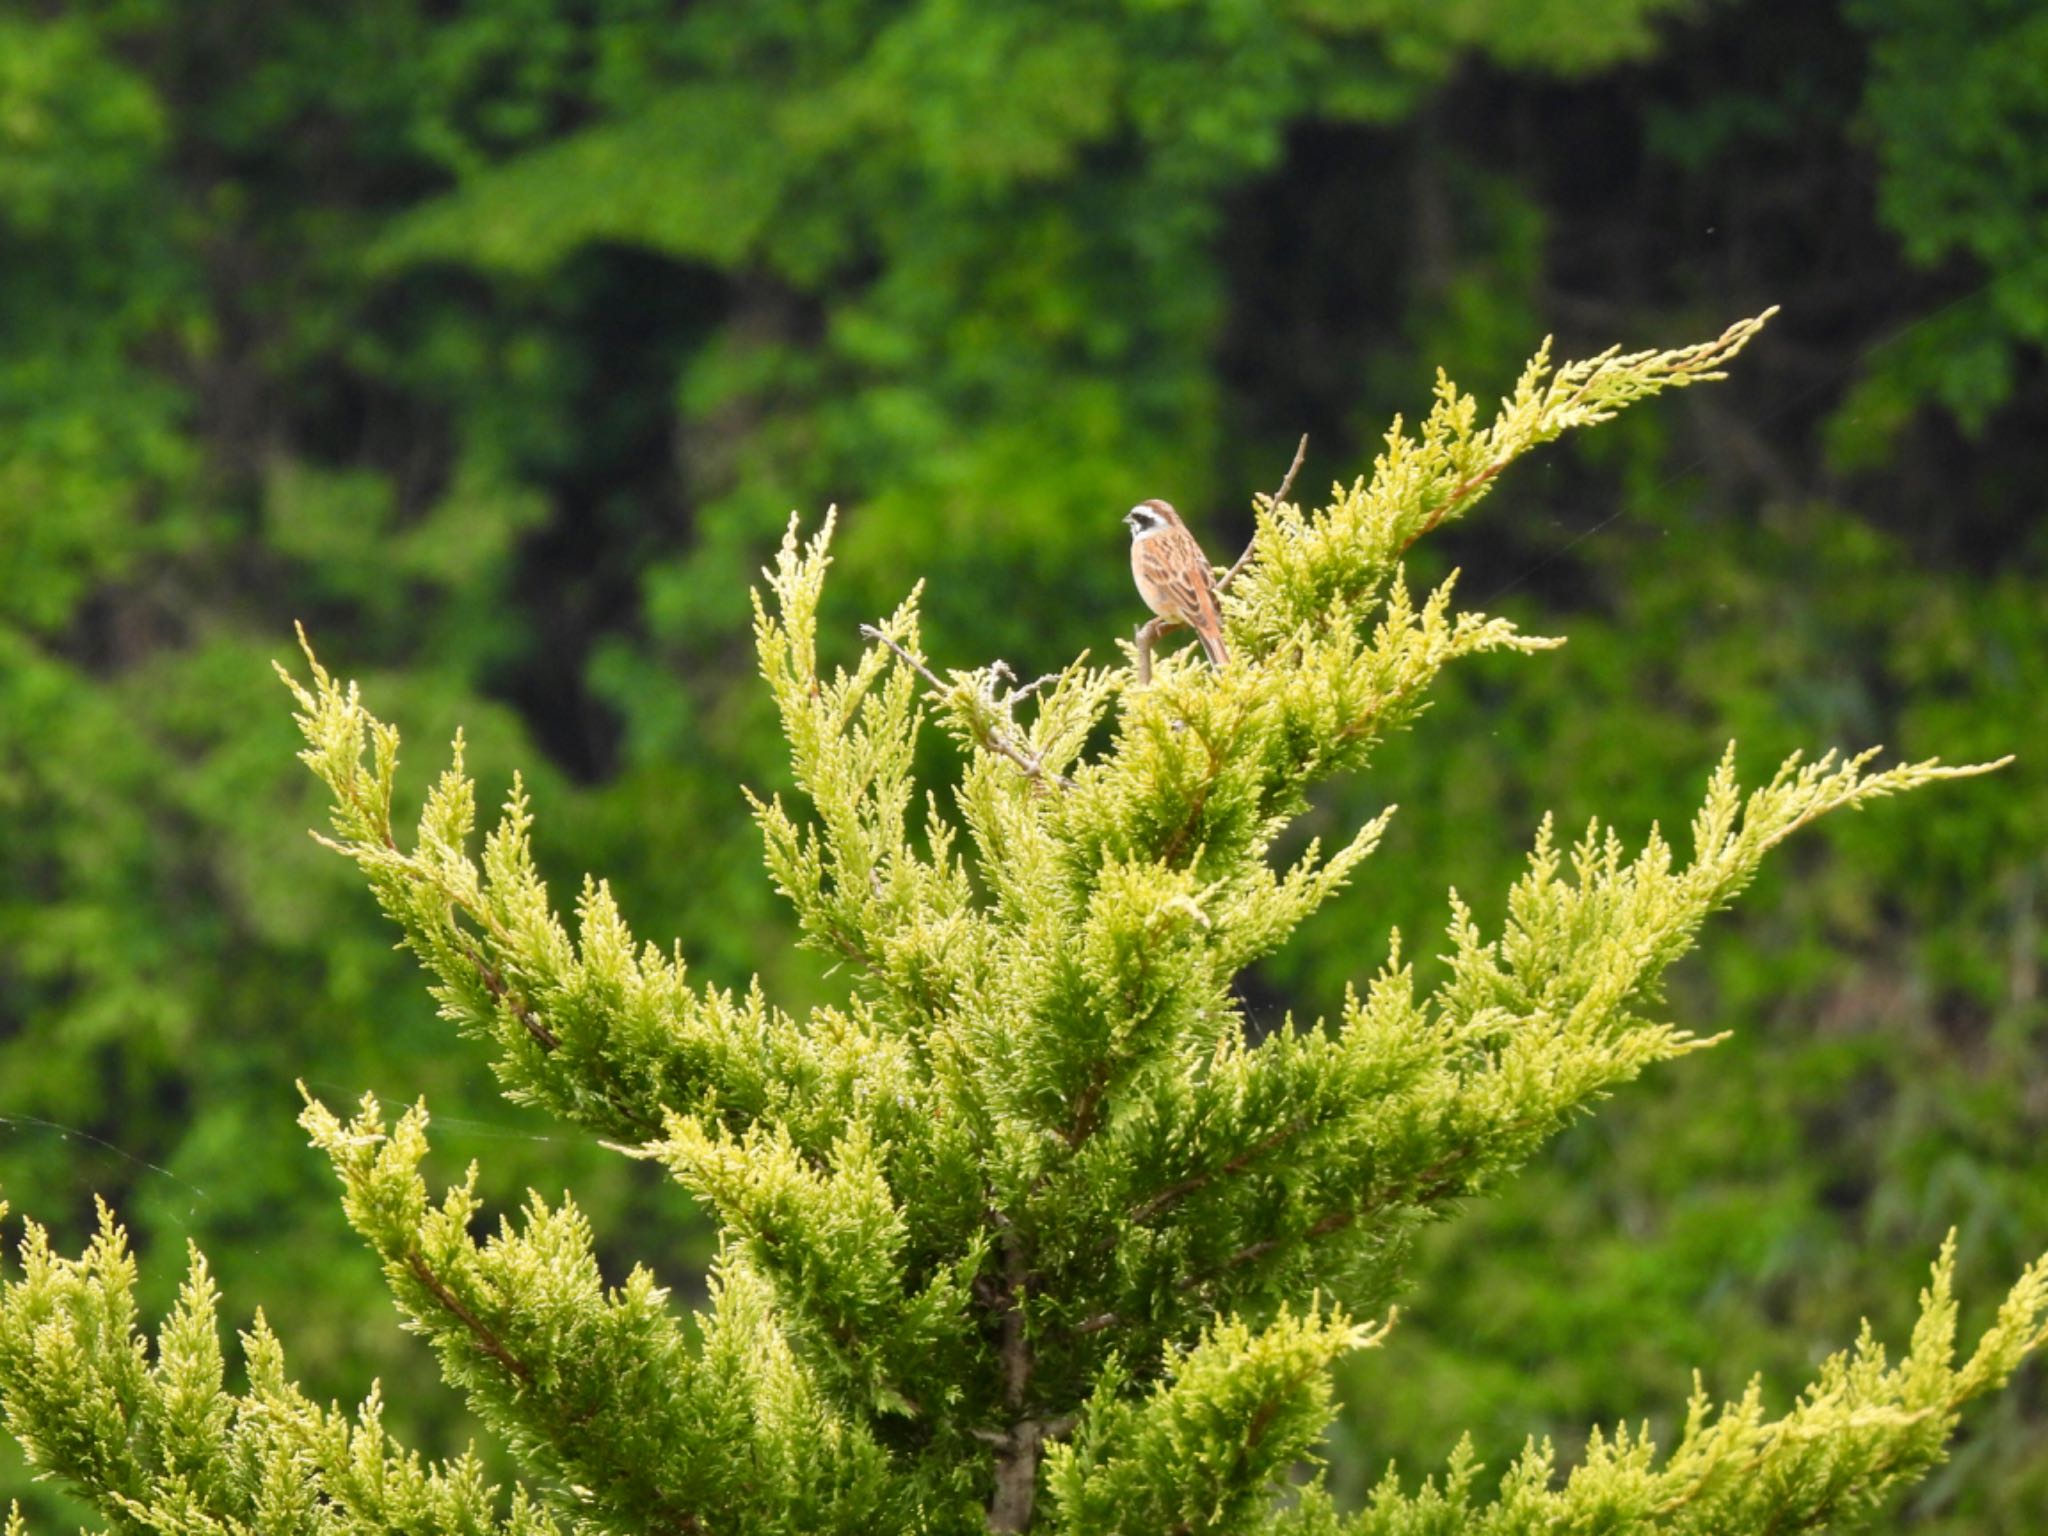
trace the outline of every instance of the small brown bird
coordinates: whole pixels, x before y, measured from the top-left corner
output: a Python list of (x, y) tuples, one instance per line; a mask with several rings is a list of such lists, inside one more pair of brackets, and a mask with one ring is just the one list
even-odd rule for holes
[(1221, 669), (1228, 659), (1221, 633), (1220, 614), (1213, 572), (1205, 555), (1172, 506), (1164, 500), (1148, 499), (1131, 508), (1124, 519), (1132, 532), (1131, 563), (1136, 586), (1148, 606), (1162, 618), (1190, 626), (1198, 636), (1212, 665)]

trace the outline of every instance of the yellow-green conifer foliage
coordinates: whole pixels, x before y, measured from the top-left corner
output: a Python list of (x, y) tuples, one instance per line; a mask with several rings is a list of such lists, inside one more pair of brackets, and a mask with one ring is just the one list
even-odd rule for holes
[[(470, 1459), (430, 1466), (391, 1441), (374, 1396), (353, 1415), (305, 1399), (261, 1317), (241, 1339), (245, 1390), (231, 1393), (204, 1259), (152, 1343), (134, 1315), (134, 1263), (110, 1212), (80, 1259), (59, 1257), (32, 1224), (0, 1298), (0, 1400), (32, 1459), (95, 1502), (113, 1530), (179, 1532), (1131, 1533), (1776, 1532), (1847, 1525), (1938, 1460), (1961, 1404), (2002, 1384), (2048, 1327), (2048, 1261), (2029, 1269), (1962, 1364), (1945, 1250), (1898, 1364), (1866, 1332), (1775, 1419), (1758, 1388), (1718, 1408), (1696, 1387), (1679, 1441), (1662, 1453), (1640, 1432), (1598, 1429), (1568, 1478), (1537, 1444), (1492, 1485), (1464, 1448), (1420, 1486), (1390, 1474), (1364, 1511), (1339, 1513), (1309, 1476), (1332, 1411), (1331, 1362), (1385, 1336), (1414, 1234), (1522, 1166), (1561, 1126), (1646, 1068), (1714, 1041), (1660, 1015), (1660, 978), (1777, 844), (1820, 815), (1976, 769), (1825, 756), (1744, 791), (1729, 757), (1709, 773), (1685, 856), (1655, 831), (1635, 850), (1596, 824), (1567, 843), (1543, 825), (1500, 934), (1485, 934), (1453, 893), (1443, 984), (1422, 992), (1397, 938), (1323, 1019), (1250, 1032), (1232, 981), (1340, 891), (1393, 812), (1277, 867), (1273, 855), (1319, 780), (1360, 770), (1384, 735), (1412, 723), (1443, 666), (1477, 652), (1556, 645), (1403, 584), (1402, 552), (1479, 500), (1515, 457), (1657, 392), (1717, 377), (1761, 319), (1694, 348), (1530, 365), (1489, 426), (1447, 379), (1415, 436), (1394, 428), (1372, 470), (1315, 511), (1270, 498), (1225, 613), (1233, 662), (1218, 672), (1184, 649), (1151, 670), (1077, 662), (1029, 689), (995, 666), (938, 677), (922, 659), (915, 592), (846, 668), (823, 665), (818, 617), (832, 522), (806, 543), (793, 524), (756, 603), (758, 656), (790, 746), (796, 795), (754, 800), (771, 876), (844, 982), (843, 1000), (796, 1018), (763, 994), (699, 986), (681, 954), (635, 940), (603, 881), (588, 879), (565, 922), (535, 868), (521, 788), (474, 854), (477, 812), (459, 743), (412, 833), (393, 826), (400, 737), (315, 661), (295, 690), (308, 764), (333, 792), (333, 834), (424, 966), (446, 1019), (487, 1050), (506, 1094), (666, 1170), (723, 1232), (707, 1309), (690, 1316), (649, 1272), (604, 1277), (578, 1209), (540, 1199), (484, 1232), (472, 1177), (434, 1198), (424, 1105), (392, 1119), (368, 1096), (347, 1120), (311, 1099), (302, 1118), (409, 1323), (525, 1474), (507, 1502)], [(928, 718), (955, 736), (968, 760), (953, 800), (919, 794), (912, 766)]]

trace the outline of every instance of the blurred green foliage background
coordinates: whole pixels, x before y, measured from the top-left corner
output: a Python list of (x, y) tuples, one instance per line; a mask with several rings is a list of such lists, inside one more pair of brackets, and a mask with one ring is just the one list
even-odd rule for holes
[[(1356, 1493), (1386, 1464), (1431, 1469), (1466, 1427), (1496, 1467), (1532, 1432), (1574, 1452), (1593, 1419), (1672, 1421), (1696, 1364), (1721, 1394), (1761, 1368), (1782, 1390), (1867, 1316), (1897, 1335), (1940, 1234), (1957, 1224), (1983, 1296), (2047, 1243), (2047, 753), (2048, 12), (2029, 0), (696, 0), (74, 0), (0, 7), (0, 1190), (76, 1244), (101, 1193), (134, 1225), (159, 1304), (199, 1241), (241, 1319), (261, 1303), (317, 1395), (355, 1399), (382, 1376), (397, 1430), (437, 1451), (471, 1431), (393, 1315), (293, 1121), (297, 1092), (430, 1099), (449, 1176), (476, 1155), (493, 1198), (574, 1187), (618, 1272), (639, 1259), (686, 1288), (706, 1258), (706, 1232), (658, 1178), (503, 1105), (478, 1058), (450, 1037), (348, 868), (301, 835), (320, 816), (268, 658), (289, 654), (294, 619), (407, 730), (416, 785), (459, 723), (488, 789), (526, 769), (557, 888), (606, 873), (642, 932), (674, 932), (705, 971), (800, 1003), (832, 982), (791, 949), (736, 788), (783, 782), (746, 635), (748, 583), (791, 510), (847, 509), (835, 601), (844, 638), (924, 576), (933, 656), (1037, 672), (1130, 631), (1121, 511), (1146, 494), (1172, 498), (1226, 558), (1306, 429), (1305, 496), (1365, 468), (1390, 416), (1424, 407), (1433, 367), (1498, 392), (1545, 331), (1565, 353), (1690, 342), (1774, 301), (1785, 311), (1726, 384), (1647, 408), (1517, 470), (1471, 522), (1417, 550), (1418, 580), (1461, 564), (1465, 599), (1572, 642), (1553, 656), (1472, 663), (1376, 771), (1317, 809), (1331, 829), (1399, 800), (1394, 831), (1355, 889), (1245, 987), (1255, 1022), (1327, 1010), (1383, 957), (1390, 925), (1427, 953), (1453, 883), (1490, 919), (1545, 809), (1569, 828), (1597, 810), (1634, 832), (1683, 813), (1730, 735), (1751, 768), (1834, 743), (2019, 763), (1813, 836), (1683, 970), (1672, 1011), (1729, 1042), (1630, 1091), (1501, 1197), (1441, 1231), (1394, 1342), (1354, 1366), (1333, 1478)], [(1969, 1424), (1953, 1467), (1911, 1497), (1903, 1529), (2034, 1532), (2048, 1503), (2048, 1384), (2037, 1371)], [(51, 1526), (80, 1512), (28, 1481), (9, 1443), (0, 1479)]]

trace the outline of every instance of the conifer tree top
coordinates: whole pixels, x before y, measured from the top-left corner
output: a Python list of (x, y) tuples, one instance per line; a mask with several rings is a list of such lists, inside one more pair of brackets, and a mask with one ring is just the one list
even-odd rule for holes
[[(697, 985), (681, 955), (637, 942), (603, 882), (587, 880), (566, 923), (534, 866), (521, 787), (473, 856), (477, 803), (459, 743), (409, 836), (392, 824), (399, 737), (315, 660), (295, 690), (309, 765), (334, 793), (330, 843), (353, 860), (428, 972), (445, 1017), (490, 1048), (505, 1093), (665, 1168), (721, 1227), (710, 1307), (691, 1324), (646, 1271), (607, 1286), (576, 1207), (541, 1201), (479, 1242), (473, 1181), (430, 1199), (426, 1110), (304, 1113), (408, 1319), (531, 1479), (503, 1520), (469, 1468), (426, 1469), (389, 1448), (372, 1403), (355, 1419), (304, 1402), (261, 1324), (247, 1339), (250, 1393), (227, 1397), (201, 1263), (150, 1367), (132, 1350), (127, 1261), (112, 1223), (81, 1261), (57, 1259), (33, 1232), (0, 1311), (0, 1392), (32, 1453), (134, 1527), (641, 1531), (1393, 1532), (1819, 1529), (1934, 1461), (1961, 1402), (1998, 1384), (2042, 1338), (2048, 1269), (2030, 1269), (1972, 1358), (1958, 1369), (1945, 1252), (1908, 1355), (1894, 1367), (1871, 1338), (1828, 1365), (1790, 1417), (1768, 1421), (1756, 1392), (1716, 1412), (1699, 1398), (1670, 1457), (1619, 1431), (1560, 1485), (1534, 1446), (1485, 1504), (1468, 1454), (1417, 1493), (1390, 1480), (1366, 1512), (1340, 1517), (1314, 1488), (1280, 1494), (1329, 1421), (1331, 1361), (1384, 1335), (1414, 1234), (1523, 1164), (1558, 1128), (1652, 1064), (1713, 1042), (1659, 1015), (1661, 977), (1778, 843), (1821, 814), (1978, 769), (1797, 758), (1745, 793), (1730, 754), (1709, 774), (1684, 857), (1657, 831), (1634, 850), (1597, 824), (1562, 842), (1545, 822), (1499, 934), (1485, 934), (1453, 894), (1442, 983), (1423, 991), (1398, 942), (1326, 1016), (1255, 1037), (1231, 985), (1344, 885), (1394, 811), (1279, 868), (1271, 855), (1318, 780), (1359, 769), (1453, 659), (1556, 645), (1404, 585), (1403, 551), (1480, 500), (1521, 453), (1663, 390), (1718, 377), (1766, 316), (1696, 347), (1529, 366), (1489, 425), (1447, 379), (1414, 436), (1395, 423), (1372, 470), (1313, 511), (1270, 497), (1223, 604), (1231, 663), (1216, 671), (1185, 650), (1149, 671), (1077, 662), (1029, 690), (995, 667), (937, 675), (923, 659), (915, 591), (845, 666), (817, 624), (833, 522), (806, 541), (793, 521), (755, 602), (756, 648), (789, 741), (796, 795), (752, 800), (770, 870), (809, 944), (837, 960), (844, 998), (799, 1019), (765, 996)], [(928, 717), (962, 748), (958, 789), (921, 794), (911, 768)], [(151, 1431), (108, 1441), (114, 1412)]]

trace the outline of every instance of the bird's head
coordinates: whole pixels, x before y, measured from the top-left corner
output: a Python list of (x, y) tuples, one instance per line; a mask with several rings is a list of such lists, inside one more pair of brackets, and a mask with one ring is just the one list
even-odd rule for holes
[(1132, 507), (1123, 519), (1131, 531), (1134, 538), (1172, 525), (1179, 520), (1171, 504), (1159, 499), (1148, 499)]

